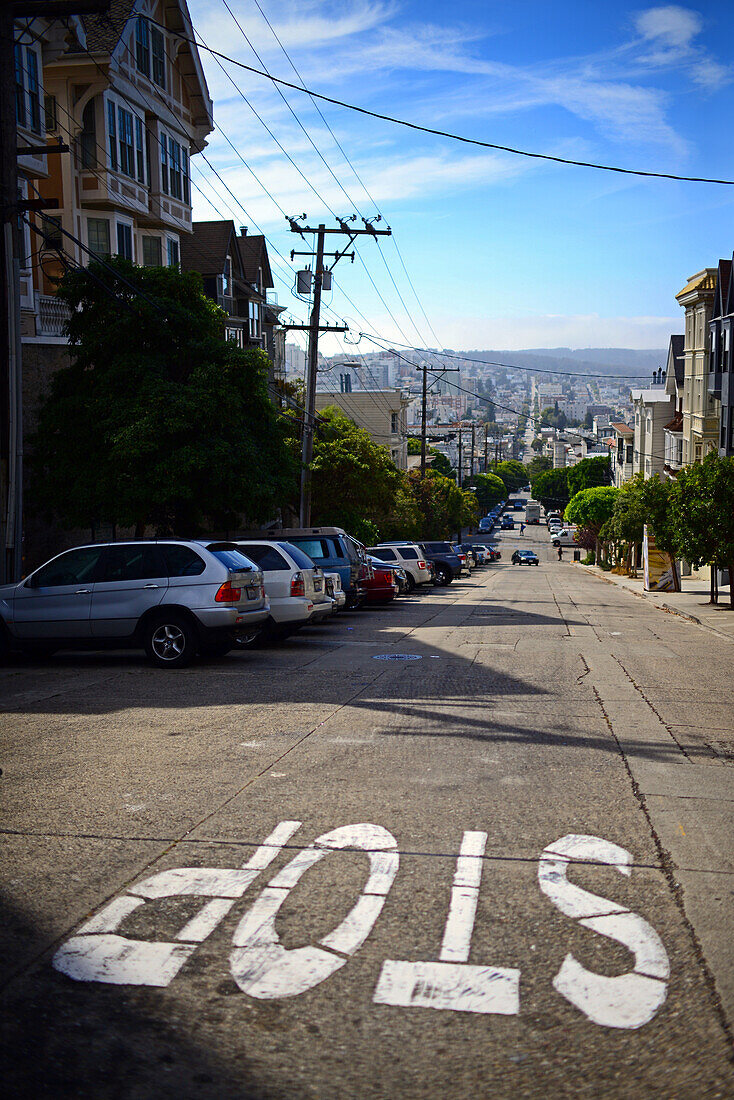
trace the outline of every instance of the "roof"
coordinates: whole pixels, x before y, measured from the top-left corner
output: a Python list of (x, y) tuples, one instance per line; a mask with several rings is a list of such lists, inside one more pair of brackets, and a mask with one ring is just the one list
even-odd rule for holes
[[(136, 0), (110, 0), (108, 11), (97, 14), (90, 14), (82, 16), (83, 24), (85, 29), (87, 51), (94, 53), (112, 53), (117, 45), (128, 21), (136, 6)], [(82, 47), (72, 47), (69, 52), (77, 52)]]
[(242, 233), (237, 237), (245, 278), (252, 283), (258, 283), (258, 268), (262, 268), (263, 286), (271, 289), (274, 285), (266, 244), (264, 236)]
[(729, 294), (729, 286), (731, 277), (732, 259), (720, 259), (718, 266), (718, 274), (715, 299), (712, 314), (712, 318), (716, 318), (726, 316), (728, 312)]
[(611, 422), (610, 426), (619, 434), (623, 435), (627, 434), (630, 435), (634, 435), (633, 429), (629, 427), (625, 424), (621, 422)]
[(715, 290), (718, 268), (707, 268), (690, 277), (685, 287), (675, 295), (676, 299), (680, 301), (684, 297), (695, 292), (706, 292)]
[(222, 274), (224, 270), (226, 254), (232, 249), (232, 238), (236, 236), (234, 222), (230, 220), (217, 220), (219, 221), (193, 222), (191, 235), (181, 236), (180, 244), (181, 256), (181, 268), (185, 271), (197, 271), (204, 276)]
[(663, 425), (663, 429), (672, 431), (681, 432), (683, 428), (683, 417), (682, 412), (676, 412), (675, 416), (670, 421)]

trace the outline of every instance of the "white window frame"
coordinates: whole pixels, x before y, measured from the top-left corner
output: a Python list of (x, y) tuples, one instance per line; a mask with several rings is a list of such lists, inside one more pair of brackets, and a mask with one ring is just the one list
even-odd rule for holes
[(118, 248), (119, 239), (118, 236), (118, 227), (123, 226), (129, 228), (131, 236), (131, 249), (132, 255), (130, 258), (132, 263), (136, 263), (136, 243), (134, 227), (132, 220), (117, 216), (114, 220), (114, 235), (115, 255), (120, 255)]

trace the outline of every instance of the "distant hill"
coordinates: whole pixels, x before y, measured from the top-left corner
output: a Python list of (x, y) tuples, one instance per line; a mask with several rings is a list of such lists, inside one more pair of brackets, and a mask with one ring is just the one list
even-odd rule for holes
[(550, 370), (576, 372), (581, 375), (587, 373), (608, 373), (612, 375), (630, 374), (639, 372), (641, 376), (646, 376), (659, 367), (665, 367), (667, 359), (667, 349), (654, 350), (646, 349), (595, 348), (575, 349), (561, 347), (548, 349), (498, 350), (474, 350), (466, 352), (467, 356), (489, 362), (513, 364)]

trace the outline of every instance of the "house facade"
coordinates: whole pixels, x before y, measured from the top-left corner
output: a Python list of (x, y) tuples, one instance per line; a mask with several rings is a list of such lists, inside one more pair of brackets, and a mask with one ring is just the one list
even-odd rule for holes
[(684, 335), (673, 334), (670, 338), (665, 379), (665, 390), (672, 403), (672, 417), (663, 425), (664, 455), (663, 475), (667, 477), (674, 477), (683, 464), (683, 401), (685, 373)]
[(719, 261), (712, 316), (709, 323), (710, 349), (709, 391), (712, 397), (720, 403), (720, 415), (718, 449), (721, 457), (734, 457), (734, 288), (732, 284), (732, 271), (734, 258)]
[(386, 448), (396, 466), (403, 471), (408, 469), (407, 443), (408, 429), (406, 410), (410, 402), (399, 389), (350, 392), (316, 391), (316, 410), (320, 411), (331, 405), (337, 406), (360, 427), (366, 430), (375, 443)]
[(674, 400), (666, 389), (666, 374), (661, 370), (653, 373), (653, 384), (647, 389), (632, 390), (632, 399), (634, 410), (633, 473), (642, 473), (646, 479), (656, 474), (662, 475), (665, 464), (665, 424), (669, 422), (674, 409)]
[(610, 426), (610, 448), (612, 482), (614, 486), (619, 487), (633, 476), (634, 470), (633, 456), (634, 446), (634, 430), (622, 422), (612, 422)]
[(683, 406), (682, 410), (683, 464), (688, 465), (703, 458), (708, 451), (719, 449), (719, 401), (709, 389), (709, 356), (710, 326), (718, 275), (717, 268), (706, 268), (691, 277), (686, 285), (675, 297), (685, 311)]

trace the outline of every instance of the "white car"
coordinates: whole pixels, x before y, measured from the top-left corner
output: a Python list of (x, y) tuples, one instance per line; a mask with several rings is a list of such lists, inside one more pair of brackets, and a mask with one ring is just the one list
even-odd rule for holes
[(409, 594), (416, 586), (431, 583), (431, 573), (427, 562), (418, 545), (413, 543), (397, 542), (382, 543), (375, 547), (368, 548), (368, 553), (386, 562), (402, 567), (406, 573)]
[(554, 547), (563, 546), (576, 547), (577, 545), (575, 538), (576, 528), (561, 528), (551, 534), (551, 540)]
[(326, 590), (327, 593), (334, 602), (334, 612), (342, 611), (346, 605), (346, 594), (343, 589), (340, 573), (333, 572), (325, 572), (324, 575)]
[(335, 603), (326, 593), (323, 571), (300, 549), (286, 541), (236, 540), (236, 545), (255, 562), (263, 573), (265, 589), (270, 601), (270, 614), (263, 632), (266, 637), (281, 638), (307, 624), (322, 621), (333, 613)]

